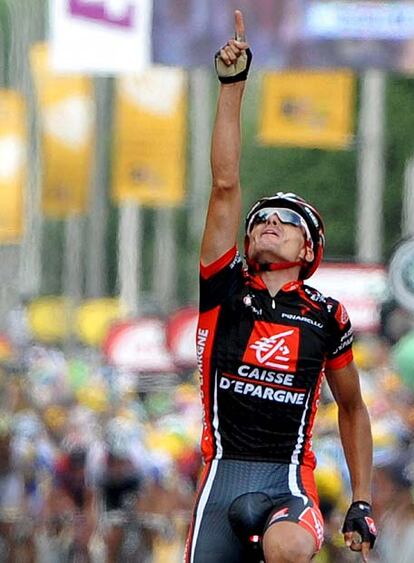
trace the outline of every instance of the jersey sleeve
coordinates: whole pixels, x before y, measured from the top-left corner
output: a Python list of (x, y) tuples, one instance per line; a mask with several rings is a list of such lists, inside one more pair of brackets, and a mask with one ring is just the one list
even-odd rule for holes
[(238, 287), (242, 282), (243, 277), (242, 266), (242, 260), (235, 246), (216, 261), (206, 266), (200, 265), (200, 311), (202, 312), (213, 308), (224, 302)]
[(329, 369), (340, 369), (346, 367), (353, 359), (352, 347), (353, 339), (353, 329), (347, 312), (344, 306), (336, 300), (328, 299), (328, 306), (330, 313), (330, 331), (327, 350), (325, 367)]

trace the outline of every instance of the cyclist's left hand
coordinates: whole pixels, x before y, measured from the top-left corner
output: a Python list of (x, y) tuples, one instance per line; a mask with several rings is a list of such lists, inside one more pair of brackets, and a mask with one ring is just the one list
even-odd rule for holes
[(346, 514), (342, 530), (346, 545), (353, 551), (360, 551), (363, 561), (367, 562), (370, 549), (374, 546), (377, 533), (375, 523), (372, 517), (371, 505), (365, 501), (354, 501), (351, 505)]
[(223, 83), (232, 83), (246, 80), (247, 78), (252, 58), (252, 54), (245, 39), (245, 29), (243, 15), (240, 10), (236, 10), (234, 15), (235, 17), (235, 38), (228, 41), (226, 45), (221, 48), (215, 55), (215, 67), (219, 80)]

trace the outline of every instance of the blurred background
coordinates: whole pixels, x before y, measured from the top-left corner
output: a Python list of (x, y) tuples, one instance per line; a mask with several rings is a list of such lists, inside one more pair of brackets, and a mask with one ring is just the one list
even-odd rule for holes
[[(325, 217), (327, 236), (326, 260), (309, 283), (346, 304), (356, 332), (355, 356), (372, 421), (375, 447), (373, 501), (380, 537), (372, 560), (384, 563), (414, 562), (414, 97), (414, 1), (226, 0), (0, 0), (0, 560), (12, 562), (111, 561), (181, 562), (200, 463), (198, 444), (201, 422), (194, 340), (197, 319), (198, 255), (210, 185), (209, 148), (218, 85), (212, 69), (213, 54), (233, 33), (234, 8), (242, 9), (254, 58), (244, 103), (242, 177), (246, 209), (258, 197), (278, 191), (293, 191), (310, 200)], [(351, 493), (336, 427), (336, 408), (328, 389), (324, 387), (313, 443), (318, 457), (317, 479), (326, 525), (326, 542), (317, 562), (357, 561), (357, 556), (344, 550), (339, 528)]]

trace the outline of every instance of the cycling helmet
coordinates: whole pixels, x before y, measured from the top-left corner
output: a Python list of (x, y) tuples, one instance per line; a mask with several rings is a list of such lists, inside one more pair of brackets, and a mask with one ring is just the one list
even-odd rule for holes
[[(325, 243), (324, 230), (324, 225), (321, 217), (319, 213), (315, 208), (300, 197), (293, 193), (288, 193), (278, 192), (275, 195), (259, 199), (251, 208), (247, 214), (245, 224), (245, 254), (247, 263), (250, 270), (256, 271), (284, 269), (297, 265), (301, 265), (300, 275), (300, 279), (308, 279), (315, 271), (321, 262)], [(296, 212), (304, 221), (306, 225), (307, 243), (311, 245), (314, 255), (312, 262), (308, 262), (303, 259), (297, 262), (285, 262), (278, 264), (260, 264), (248, 258), (249, 235), (256, 215), (260, 210), (269, 208), (284, 208)]]

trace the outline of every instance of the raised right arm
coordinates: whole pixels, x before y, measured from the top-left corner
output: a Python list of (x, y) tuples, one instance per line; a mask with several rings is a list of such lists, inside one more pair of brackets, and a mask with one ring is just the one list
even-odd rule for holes
[[(201, 263), (205, 266), (217, 260), (236, 244), (240, 220), (241, 208), (241, 196), (239, 172), (241, 141), (240, 112), (245, 84), (245, 80), (232, 83), (221, 83), (212, 138), (211, 155), (212, 186), (201, 250)], [(241, 40), (231, 40), (220, 51), (219, 56), (220, 62), (231, 70), (237, 63), (239, 57), (244, 56), (248, 46), (244, 39), (244, 25), (241, 11), (235, 11), (235, 17), (236, 37)]]

